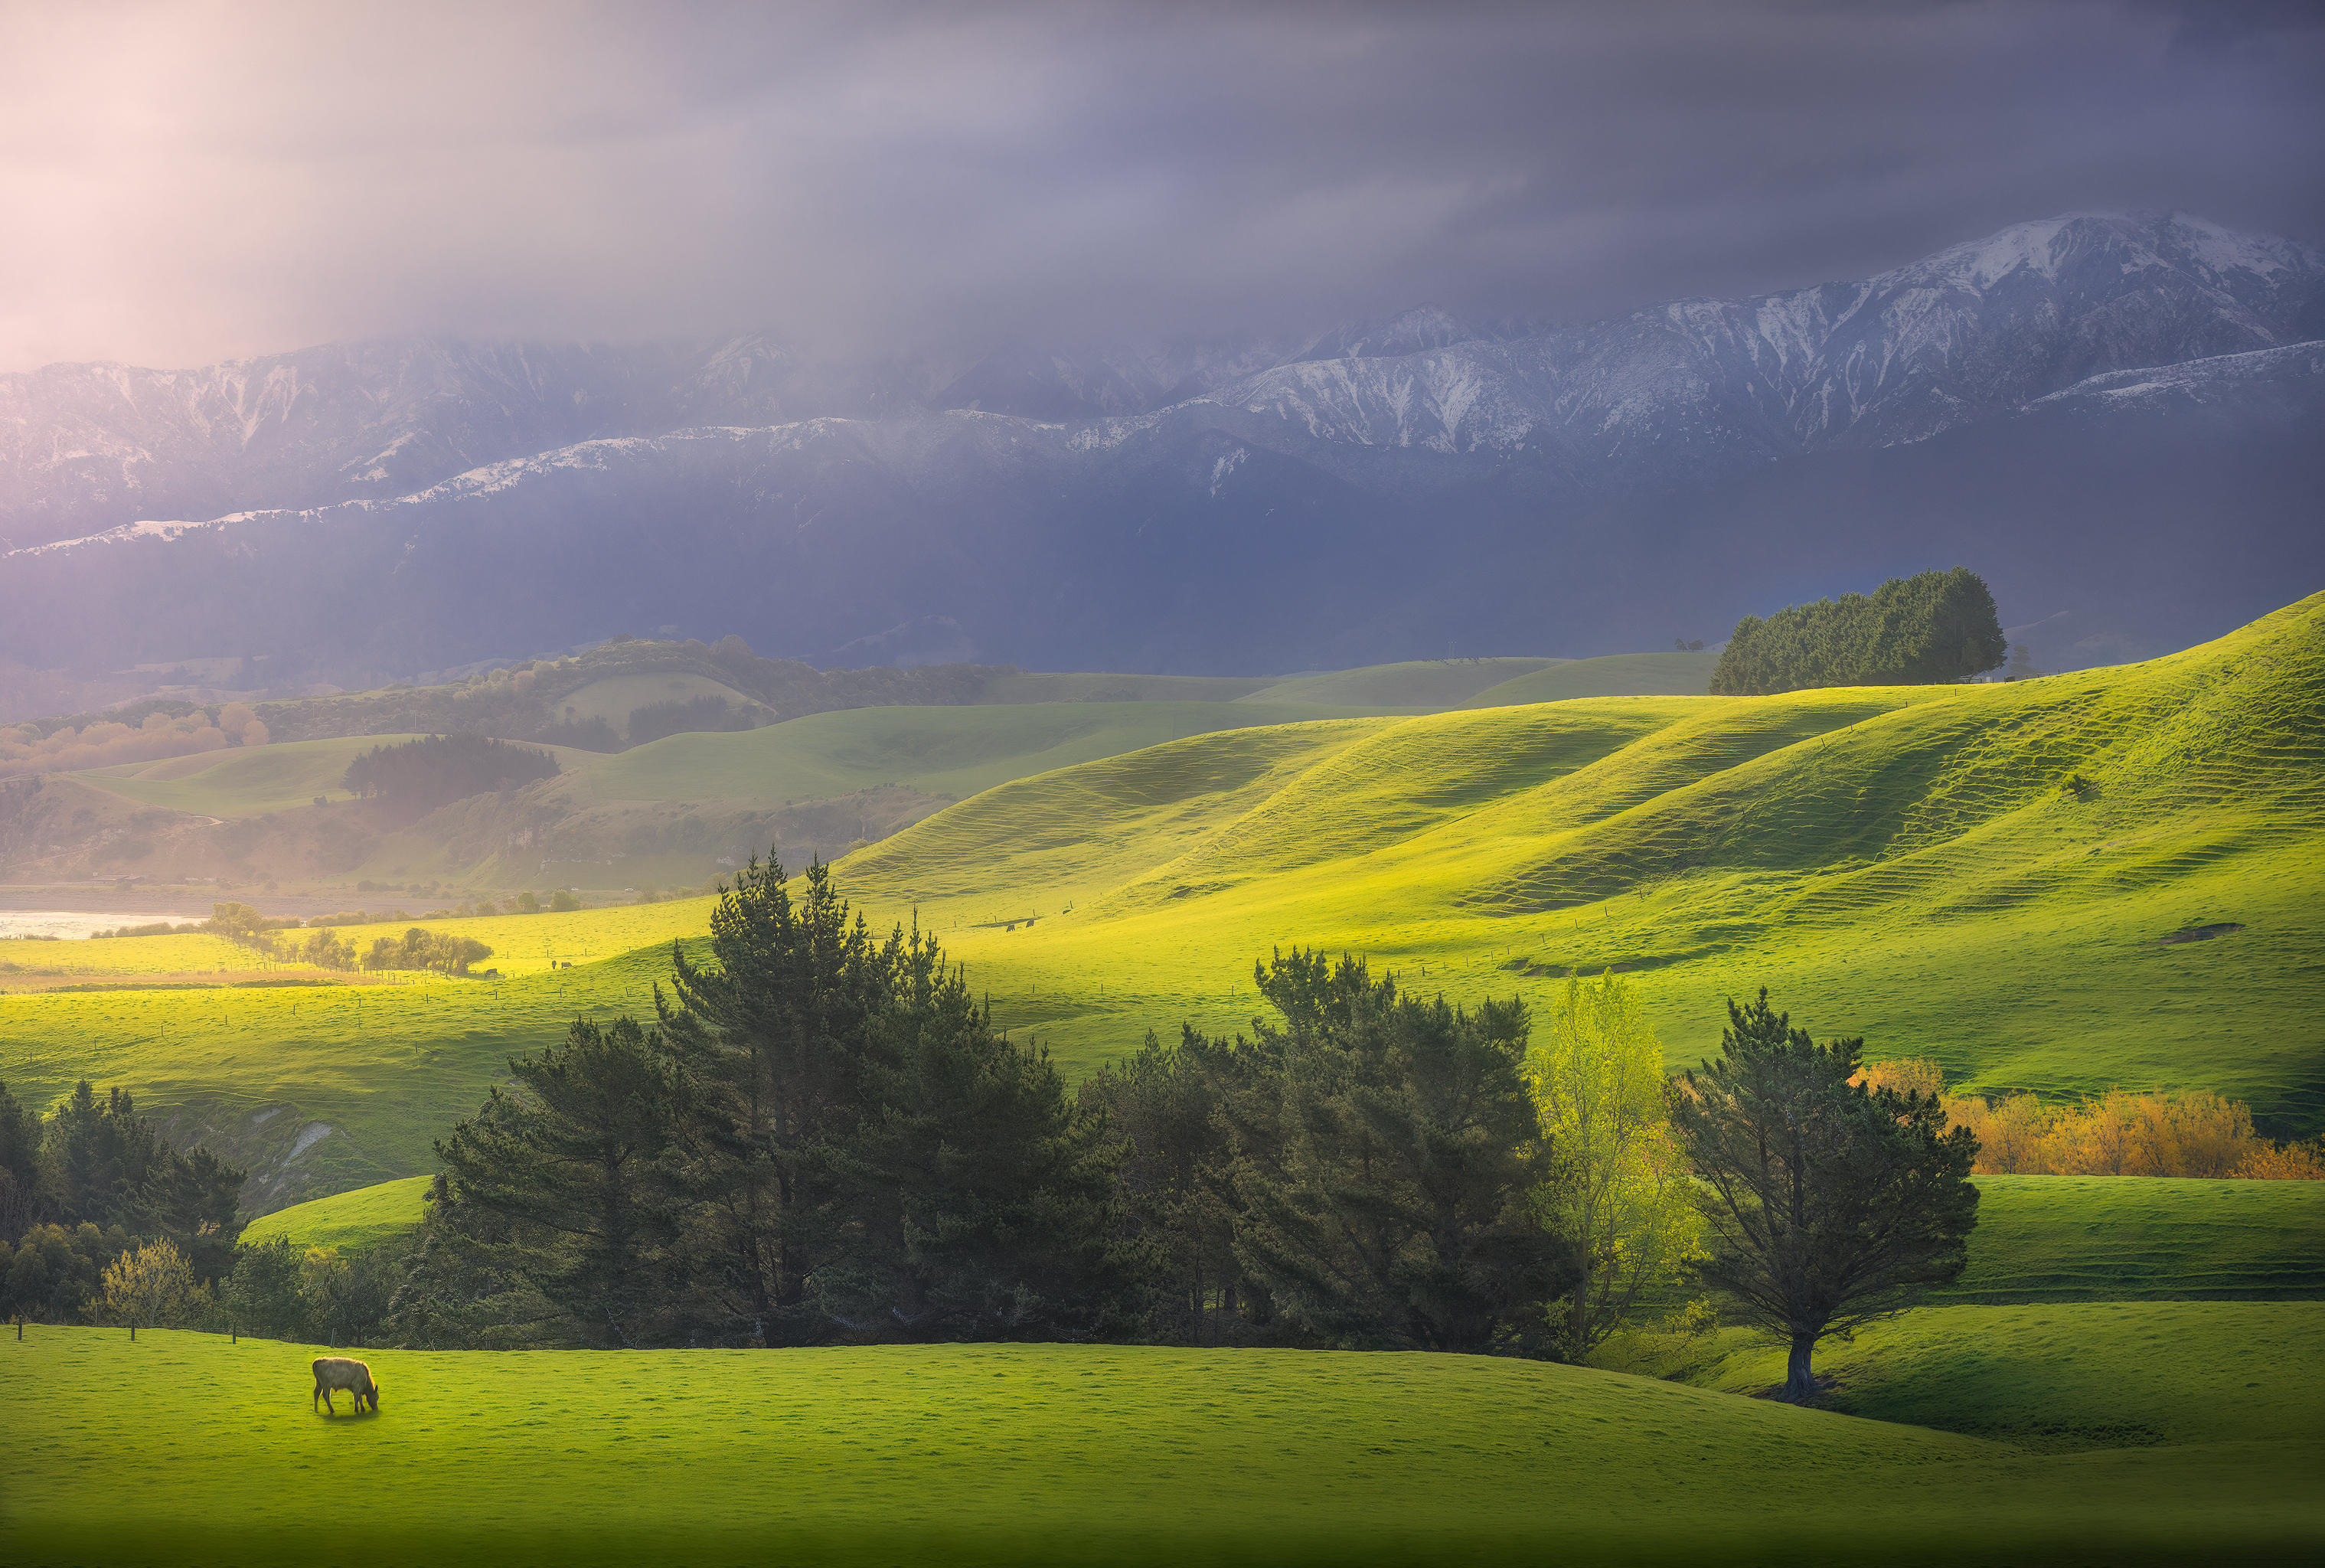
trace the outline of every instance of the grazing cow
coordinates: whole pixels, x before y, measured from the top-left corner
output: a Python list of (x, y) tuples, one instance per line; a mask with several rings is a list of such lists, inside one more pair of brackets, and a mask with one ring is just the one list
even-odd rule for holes
[(367, 1399), (374, 1415), (379, 1412), (380, 1389), (366, 1362), (348, 1358), (329, 1356), (313, 1361), (314, 1390), (310, 1410), (318, 1397), (335, 1416), (336, 1409), (331, 1397), (333, 1390), (348, 1390), (354, 1395), (356, 1413), (360, 1415)]

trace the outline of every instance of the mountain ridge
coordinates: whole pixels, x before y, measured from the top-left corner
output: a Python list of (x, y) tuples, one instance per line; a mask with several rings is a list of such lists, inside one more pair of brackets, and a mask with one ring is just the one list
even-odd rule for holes
[(1574, 441), (1576, 460), (1601, 460), (1627, 441), (1741, 459), (1829, 444), (1911, 441), (2102, 373), (2325, 338), (2325, 255), (2276, 237), (2241, 235), (2181, 214), (2082, 213), (2023, 223), (1859, 282), (1820, 284), (1746, 300), (1679, 300), (1584, 326), (1478, 334), (1433, 305), (1333, 330), (1298, 348), (1255, 334), (1224, 334), (1152, 349), (1005, 346), (955, 371), (928, 360), (812, 358), (764, 330), (696, 346), (502, 343), (406, 337), (317, 347), (191, 370), (157, 371), (111, 364), (60, 365), (1, 376), (0, 538), (18, 546), (102, 532), (79, 524), (198, 518), (412, 495), (468, 469), (589, 441), (711, 425), (771, 426), (816, 418), (890, 418), (966, 409), (1060, 422), (1149, 414), (1202, 400), (1291, 422), (1329, 441), (1464, 452)]
[[(2045, 668), (2150, 655), (2241, 625), (2287, 583), (2325, 578), (2313, 511), (2325, 374), (2325, 262), (2304, 247), (2170, 215), (2108, 215), (2027, 224), (1874, 279), (1739, 302), (1686, 302), (1594, 326), (1477, 337), (1440, 311), (1387, 319), (1314, 357), (1241, 375), (1224, 339), (1167, 363), (1116, 365), (1109, 386), (1159, 385), (1199, 361), (1227, 376), (1204, 394), (1132, 413), (1046, 418), (918, 403), (980, 372), (950, 366), (854, 381), (763, 339), (710, 352), (667, 350), (720, 419), (511, 452), (399, 490), (375, 445), (361, 449), (363, 494), (320, 506), (150, 515), (22, 544), (0, 559), (0, 655), (39, 668), (267, 654), (285, 681), (347, 684), (642, 629), (749, 642), (814, 663), (925, 659), (1189, 673), (1339, 667), (1520, 647), (1577, 657), (1717, 637), (1737, 617), (1923, 569), (1968, 564), (1989, 577), (2009, 625), (2077, 626), (2073, 641), (2033, 651)], [(550, 386), (570, 404), (596, 360), (516, 350), (490, 361), (504, 384)], [(402, 357), (389, 413), (466, 404), (424, 344)], [(532, 431), (532, 404), (491, 404), (493, 441)], [(292, 409), (306, 393), (250, 376), (244, 402)], [(264, 448), (247, 413), (204, 428)], [(858, 405), (781, 422), (787, 399)], [(317, 419), (372, 406), (352, 381)], [(1459, 339), (1382, 357), (1406, 334)], [(1036, 392), (1042, 359), (1010, 361)], [(615, 385), (594, 413), (633, 408)]]

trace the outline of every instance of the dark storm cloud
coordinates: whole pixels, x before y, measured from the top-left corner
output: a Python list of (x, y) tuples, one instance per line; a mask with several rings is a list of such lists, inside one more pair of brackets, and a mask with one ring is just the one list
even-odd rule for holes
[(2172, 207), (2317, 243), (2325, 226), (2325, 33), (2311, 5), (2068, 2), (1848, 5), (1718, 2), (1640, 5), (375, 7), (351, 22), (307, 6), (14, 9), (0, 77), (0, 198), (16, 232), (0, 258), (0, 367), (99, 356), (168, 365), (394, 330), (621, 339), (765, 324), (829, 342), (976, 341), (1005, 332), (1139, 337), (1215, 326), (1305, 327), (1431, 299), (1461, 311), (1578, 319), (1679, 294), (1747, 292), (1871, 272), (2015, 220), (2089, 207)]

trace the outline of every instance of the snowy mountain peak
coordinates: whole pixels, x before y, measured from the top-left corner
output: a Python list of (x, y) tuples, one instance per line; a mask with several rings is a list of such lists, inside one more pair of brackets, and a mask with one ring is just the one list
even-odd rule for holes
[(1425, 303), (1381, 320), (1343, 327), (1317, 339), (1292, 362), (1349, 358), (1396, 357), (1477, 339), (1480, 335), (1439, 306)]
[(1983, 291), (2020, 272), (2054, 283), (2077, 271), (2114, 269), (2124, 275), (2158, 268), (2189, 276), (2209, 288), (2226, 288), (2239, 274), (2262, 281), (2287, 273), (2315, 276), (2325, 271), (2325, 255), (2283, 237), (2241, 233), (2184, 212), (2091, 211), (2016, 224), (1981, 239), (1958, 245), (1874, 280), (1875, 286), (1941, 279)]

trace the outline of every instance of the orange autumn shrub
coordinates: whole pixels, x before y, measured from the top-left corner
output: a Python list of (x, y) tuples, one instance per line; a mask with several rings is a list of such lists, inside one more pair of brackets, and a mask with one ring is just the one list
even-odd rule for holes
[(2235, 1174), (2241, 1178), (2265, 1180), (2325, 1180), (2325, 1140), (2311, 1144), (2290, 1142), (2281, 1146), (2263, 1143), (2248, 1153)]
[(1951, 1124), (1968, 1127), (1982, 1146), (1973, 1171), (1981, 1174), (2085, 1174), (2265, 1179), (2325, 1179), (2325, 1153), (2317, 1146), (2290, 1145), (2282, 1149), (2256, 1136), (2248, 1106), (2205, 1090), (2129, 1090), (2118, 1087), (2071, 1105), (2047, 1104), (2028, 1091), (1987, 1097), (1949, 1095), (1935, 1061), (1917, 1058), (1866, 1064), (1855, 1081), (1874, 1087), (1938, 1096)]

